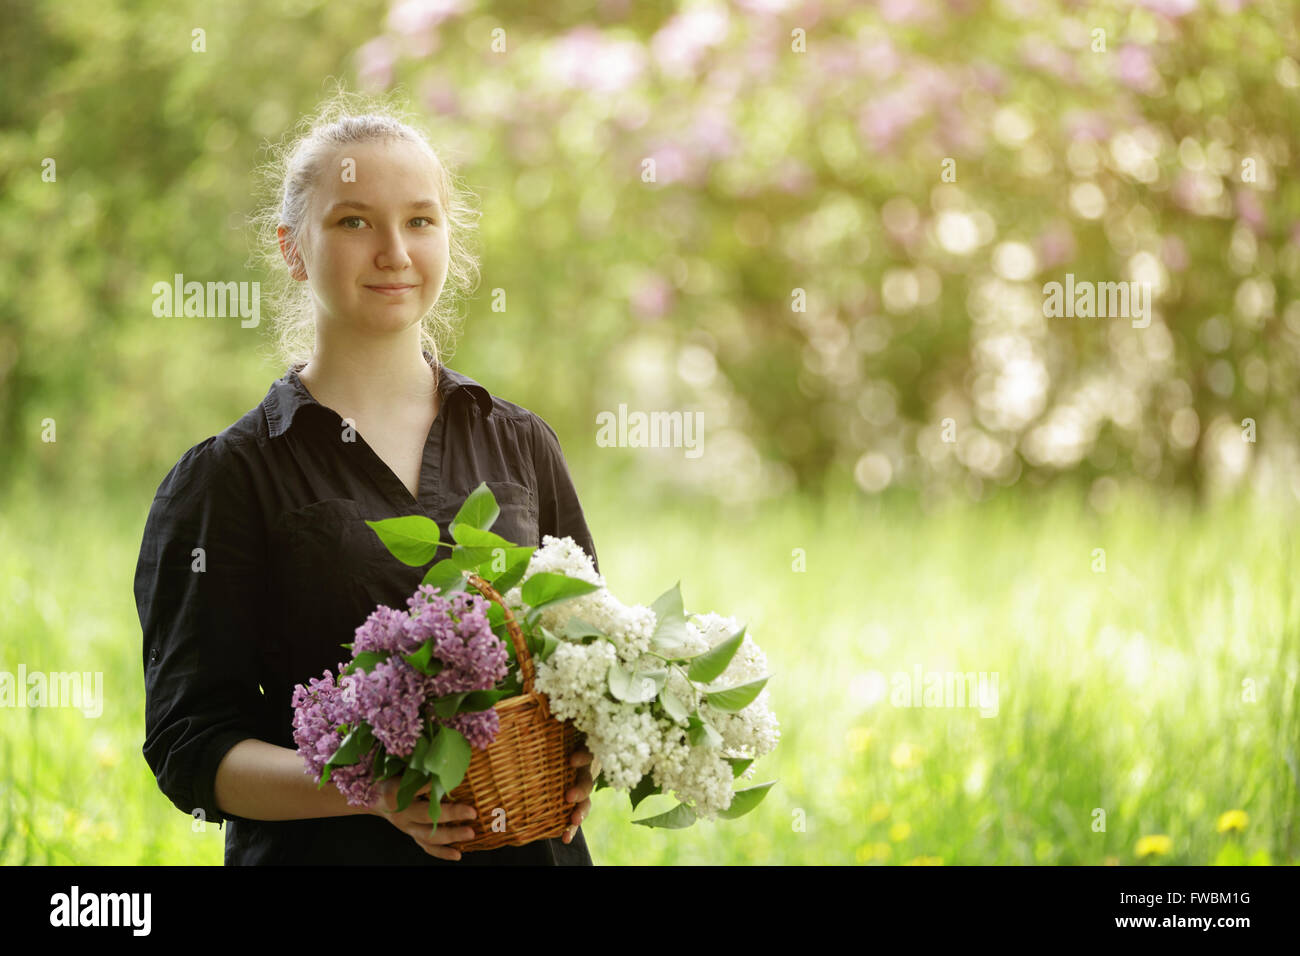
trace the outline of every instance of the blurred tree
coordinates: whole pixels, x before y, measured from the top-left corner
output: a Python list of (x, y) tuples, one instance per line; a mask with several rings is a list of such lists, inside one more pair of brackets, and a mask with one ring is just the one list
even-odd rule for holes
[[(251, 205), (259, 144), (282, 135), (324, 95), (324, 77), (352, 75), (373, 91), (400, 85), (428, 116), (439, 147), (482, 199), (483, 276), (456, 365), (553, 422), (575, 460), (595, 450), (595, 413), (619, 407), (704, 411), (704, 456), (654, 456), (660, 478), (734, 497), (821, 488), (830, 476), (852, 475), (863, 489), (963, 487), (978, 495), (992, 485), (1115, 476), (1186, 487), (1294, 472), (1300, 359), (1300, 189), (1293, 174), (1300, 124), (1297, 25), (1289, 2), (1149, 0), (1134, 5), (981, 3), (902, 0), (877, 6), (744, 0), (729, 3), (536, 7), (451, 0), (333, 5), (306, 0), (193, 9), (146, 3), (12, 3), (2, 48), (9, 80), (1, 91), (0, 428), (5, 475), (137, 484), (259, 401), (272, 370), (257, 355), (264, 333), (231, 320), (153, 318), (150, 287), (178, 272), (201, 280), (253, 280), (242, 222)], [(1155, 293), (1149, 321), (1045, 316), (1045, 283), (1149, 282)], [(59, 442), (74, 441), (79, 470), (65, 467), (72, 448), (40, 441), (45, 418), (57, 421)], [(610, 469), (648, 461), (641, 450), (604, 456)], [(57, 181), (41, 180), (44, 159), (57, 163)]]

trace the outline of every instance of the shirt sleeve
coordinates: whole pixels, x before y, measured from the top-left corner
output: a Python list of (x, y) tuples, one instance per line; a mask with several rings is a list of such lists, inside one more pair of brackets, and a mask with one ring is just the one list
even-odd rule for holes
[(220, 823), (231, 817), (218, 811), (214, 790), (217, 766), (228, 751), (241, 740), (263, 736), (258, 727), (265, 704), (258, 677), (261, 596), (265, 585), (265, 548), (256, 501), (247, 475), (218, 436), (204, 441), (187, 452), (161, 483), (148, 516), (134, 579), (134, 592), (142, 628), (145, 687), (145, 738), (142, 752), (162, 791), (180, 810), (192, 815), (200, 808), (206, 821)]
[(539, 532), (542, 536), (570, 537), (591, 556), (597, 573), (600, 569), (593, 540), (556, 433), (541, 417), (533, 414), (534, 429), (533, 454), (538, 486)]

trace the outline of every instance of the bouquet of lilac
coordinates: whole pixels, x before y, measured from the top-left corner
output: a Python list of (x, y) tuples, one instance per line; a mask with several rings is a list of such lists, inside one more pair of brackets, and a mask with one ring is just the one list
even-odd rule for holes
[[(702, 819), (734, 819), (755, 809), (776, 781), (735, 789), (734, 780), (752, 778), (754, 761), (772, 751), (779, 740), (779, 725), (768, 704), (766, 657), (740, 620), (711, 613), (686, 613), (678, 584), (649, 606), (624, 604), (608, 591), (590, 556), (570, 538), (544, 537), (542, 547), (520, 547), (490, 531), (500, 512), (487, 484), (479, 484), (449, 525), (454, 542), (451, 557), (431, 565), (422, 583), (456, 596), (475, 578), (487, 582), (502, 598), (488, 606), (486, 626), (499, 637), (508, 635), (504, 618), (508, 606), (535, 667), (535, 690), (546, 695), (553, 718), (572, 723), (601, 767), (595, 789), (610, 787), (628, 792), (634, 812), (644, 800), (676, 794), (677, 804), (664, 812), (632, 822), (649, 827), (682, 828)], [(442, 545), (437, 524), (427, 517), (412, 515), (368, 523), (395, 558), (413, 567), (428, 564)], [(505, 644), (506, 676), (494, 689), (504, 698), (524, 692), (513, 640)]]
[(351, 663), (339, 664), (337, 681), (327, 669), (322, 679), (310, 679), (308, 687), (295, 686), (293, 729), (298, 752), (322, 787), (331, 780), (351, 806), (370, 806), (379, 795), (377, 783), (401, 775), (397, 807), (404, 810), (426, 783), (430, 783), (429, 816), (436, 823), (442, 798), (463, 781), (474, 749), (487, 749), (500, 729), (494, 703), (508, 692), (494, 688), (507, 674), (508, 651), (489, 623), (487, 600), (462, 591), (444, 597), (432, 585), (422, 584), (407, 601), (408, 613), (380, 605), (356, 631)]

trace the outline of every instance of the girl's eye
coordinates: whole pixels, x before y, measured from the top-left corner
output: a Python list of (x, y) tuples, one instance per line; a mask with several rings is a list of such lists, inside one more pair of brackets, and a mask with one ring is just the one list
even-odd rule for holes
[[(339, 220), (339, 224), (343, 225), (351, 221), (364, 222), (363, 218), (356, 216), (350, 216)], [(417, 217), (410, 222), (420, 221), (428, 222), (432, 226), (436, 225), (436, 221), (429, 217)]]

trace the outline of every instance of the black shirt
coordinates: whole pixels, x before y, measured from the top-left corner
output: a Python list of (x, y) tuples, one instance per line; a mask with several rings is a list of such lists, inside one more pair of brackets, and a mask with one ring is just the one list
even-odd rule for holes
[[(272, 384), (263, 402), (229, 427), (187, 451), (162, 481), (147, 518), (133, 587), (142, 628), (146, 703), (143, 754), (164, 794), (182, 811), (210, 822), (225, 822), (225, 864), (399, 864), (459, 866), (481, 864), (591, 865), (581, 828), (567, 846), (558, 837), (521, 846), (463, 853), (459, 862), (434, 858), (385, 819), (364, 814), (289, 821), (254, 821), (219, 812), (214, 795), (215, 772), (224, 755), (242, 739), (253, 738), (297, 750), (292, 736), (292, 689), (351, 659), (344, 645), (379, 603), (401, 610), (427, 571), (398, 562), (364, 521), (417, 513), (437, 521), (443, 541), (450, 541), (449, 523), (471, 490), (485, 480), (501, 508), (493, 531), (520, 545), (540, 545), (542, 535), (570, 536), (595, 559), (595, 549), (555, 432), (540, 416), (495, 396), (471, 379), (443, 365), (439, 370), (440, 409), (425, 442), (417, 500), (357, 431), (306, 391), (294, 366)], [(444, 546), (434, 560), (451, 555)]]

